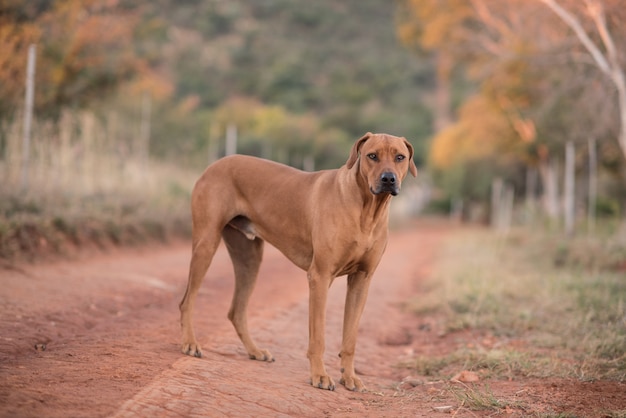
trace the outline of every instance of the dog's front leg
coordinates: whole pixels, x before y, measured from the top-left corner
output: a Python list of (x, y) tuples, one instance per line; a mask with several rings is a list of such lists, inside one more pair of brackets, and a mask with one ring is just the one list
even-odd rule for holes
[(341, 359), (341, 370), (342, 376), (340, 381), (347, 389), (355, 391), (364, 391), (365, 387), (361, 380), (356, 376), (354, 366), (354, 360), (356, 344), (359, 322), (366, 302), (369, 286), (371, 276), (362, 271), (348, 276), (348, 284), (346, 298), (344, 318), (342, 348), (339, 355)]
[(325, 319), (326, 303), (330, 281), (329, 277), (312, 270), (308, 272), (309, 292), (309, 345), (307, 354), (310, 364), (311, 384), (315, 387), (323, 389), (334, 390), (335, 386), (334, 381), (326, 372), (323, 361), (323, 357), (325, 349)]

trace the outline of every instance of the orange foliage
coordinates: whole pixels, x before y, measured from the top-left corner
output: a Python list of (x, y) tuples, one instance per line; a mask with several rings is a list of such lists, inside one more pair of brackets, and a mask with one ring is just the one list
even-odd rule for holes
[(25, 87), (27, 53), (29, 45), (38, 41), (41, 35), (40, 29), (35, 25), (30, 23), (18, 24), (11, 21), (4, 16), (0, 16), (0, 114), (8, 108), (15, 108), (15, 103), (23, 94)]
[(398, 29), (398, 36), (403, 43), (410, 45), (417, 43), (427, 50), (439, 49), (462, 43), (468, 34), (464, 29), (464, 25), (473, 15), (471, 4), (466, 0), (403, 0), (405, 14), (399, 16)]
[[(56, 0), (43, 10), (29, 9), (27, 4), (19, 3), (7, 5), (7, 13), (0, 14), (0, 117), (3, 110), (18, 103), (23, 95), (26, 63), (26, 51), (30, 43), (37, 45), (36, 90), (36, 106), (41, 107), (58, 107), (70, 102), (82, 101), (98, 97), (116, 84), (141, 70), (141, 62), (134, 53), (133, 46), (134, 29), (139, 21), (138, 13), (127, 8), (119, 7), (117, 0)], [(22, 14), (28, 15), (29, 19), (23, 19)]]
[(137, 75), (125, 86), (124, 91), (129, 94), (137, 97), (146, 92), (150, 93), (151, 97), (158, 101), (163, 101), (170, 98), (173, 95), (175, 87), (171, 79), (158, 72), (144, 63), (142, 62), (137, 65)]
[(239, 97), (235, 96), (230, 98), (219, 107), (216, 110), (214, 114), (214, 121), (225, 129), (228, 124), (235, 124), (241, 132), (251, 128), (256, 112), (264, 106), (256, 99), (245, 97)]
[(482, 96), (475, 96), (466, 102), (461, 109), (458, 122), (449, 128), (442, 131), (434, 138), (430, 153), (430, 160), (435, 168), (446, 169), (462, 161), (492, 157), (497, 157), (504, 154), (519, 142), (517, 135), (506, 115), (491, 101)]

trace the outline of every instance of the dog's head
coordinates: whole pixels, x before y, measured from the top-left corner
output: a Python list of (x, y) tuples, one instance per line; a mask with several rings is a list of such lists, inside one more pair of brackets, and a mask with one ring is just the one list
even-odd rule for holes
[(401, 183), (409, 171), (414, 177), (418, 174), (413, 160), (414, 148), (405, 138), (384, 134), (373, 134), (369, 132), (353, 144), (350, 155), (346, 163), (347, 168), (351, 169), (359, 160), (359, 173), (366, 181), (371, 192), (376, 195), (386, 193), (396, 196), (399, 192)]

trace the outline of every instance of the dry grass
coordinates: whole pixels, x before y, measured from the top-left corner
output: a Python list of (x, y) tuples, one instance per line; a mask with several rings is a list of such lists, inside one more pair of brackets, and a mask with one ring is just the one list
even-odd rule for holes
[(474, 343), (455, 348), (439, 356), (418, 357), (409, 366), (421, 374), (448, 378), (459, 370), (475, 370), (484, 375), (496, 377), (530, 376), (537, 377), (573, 377), (583, 380), (605, 379), (626, 380), (626, 287), (624, 266), (626, 261), (626, 242), (616, 234), (591, 239), (584, 237), (568, 240), (538, 232), (514, 231), (505, 240), (486, 230), (473, 229), (448, 242), (436, 274), (423, 284), (423, 294), (412, 305), (418, 315), (438, 318), (446, 333), (467, 332), (493, 336), (490, 344)]
[(0, 258), (12, 259), (25, 257), (31, 259), (45, 253), (62, 253), (80, 246), (94, 244), (98, 246), (135, 244), (149, 240), (163, 240), (172, 235), (187, 235), (190, 229), (189, 212), (189, 194), (197, 173), (143, 158), (135, 152), (123, 149), (122, 141), (113, 136), (110, 127), (91, 114), (83, 114), (75, 119), (65, 114), (59, 125), (36, 126), (31, 149), (27, 183), (23, 183), (21, 140), (17, 126), (9, 136), (4, 159), (0, 161), (0, 177), (2, 181), (0, 192)]
[(518, 407), (518, 405), (497, 398), (493, 393), (489, 387), (490, 386), (450, 386), (449, 390), (459, 402), (462, 407), (477, 411), (479, 410), (486, 411), (501, 411), (509, 407)]

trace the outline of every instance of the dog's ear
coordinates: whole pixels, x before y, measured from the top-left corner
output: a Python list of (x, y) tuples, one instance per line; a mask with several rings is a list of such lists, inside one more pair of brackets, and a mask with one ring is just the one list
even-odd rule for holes
[(370, 132), (368, 132), (353, 144), (350, 155), (346, 163), (347, 168), (350, 169), (354, 166), (359, 156), (360, 149), (364, 142), (368, 140), (373, 134)]
[(413, 158), (414, 154), (414, 149), (412, 145), (407, 139), (403, 137), (402, 139), (403, 139), (409, 151), (409, 171), (415, 178), (417, 175), (417, 169), (414, 162)]

